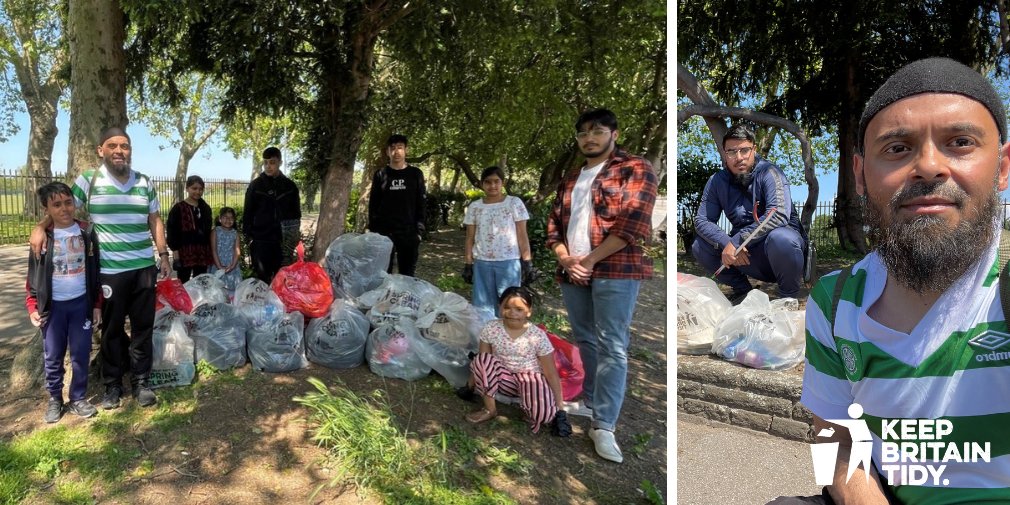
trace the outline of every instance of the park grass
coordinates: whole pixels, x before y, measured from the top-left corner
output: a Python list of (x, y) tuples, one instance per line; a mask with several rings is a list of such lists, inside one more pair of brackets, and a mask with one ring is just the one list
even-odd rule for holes
[(309, 378), (315, 391), (294, 399), (311, 411), (310, 422), (315, 425), (313, 439), (329, 450), (339, 471), (336, 477), (316, 490), (348, 481), (377, 493), (386, 503), (493, 504), (515, 503), (509, 496), (492, 488), (487, 480), (490, 473), (505, 472), (520, 476), (529, 474), (533, 464), (511, 448), (500, 448), (470, 436), (455, 427), (450, 427), (418, 443), (409, 440), (407, 435), (394, 425), (392, 415), (381, 393), (377, 390), (370, 399), (359, 396), (339, 383), (330, 389), (316, 378)]

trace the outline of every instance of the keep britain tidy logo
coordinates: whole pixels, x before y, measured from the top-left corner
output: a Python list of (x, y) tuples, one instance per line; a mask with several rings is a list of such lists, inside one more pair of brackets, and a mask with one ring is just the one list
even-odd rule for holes
[[(949, 462), (961, 463), (990, 462), (991, 452), (990, 442), (958, 442), (945, 440), (953, 431), (953, 423), (946, 419), (880, 419), (880, 436), (881, 440), (880, 471), (889, 486), (911, 485), (950, 486), (950, 480), (943, 476)], [(864, 478), (868, 480), (872, 458), (873, 438), (867, 421), (861, 418), (864, 410), (860, 404), (854, 403), (847, 408), (850, 419), (829, 419), (825, 421), (847, 428), (852, 439), (845, 482), (849, 481), (856, 469), (862, 466), (864, 470)], [(823, 442), (810, 445), (816, 485), (832, 485), (839, 449), (839, 442)], [(816, 435), (821, 438), (831, 438), (834, 434), (834, 428), (830, 427), (822, 430)]]

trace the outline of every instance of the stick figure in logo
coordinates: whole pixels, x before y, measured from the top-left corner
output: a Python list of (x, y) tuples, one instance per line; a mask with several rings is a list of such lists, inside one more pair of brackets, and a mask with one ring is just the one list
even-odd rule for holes
[(826, 421), (842, 426), (848, 429), (852, 441), (846, 478), (846, 483), (858, 466), (857, 462), (864, 467), (864, 477), (869, 481), (871, 455), (872, 451), (872, 436), (866, 421), (860, 418), (865, 412), (859, 403), (853, 403), (848, 408), (848, 414), (851, 419), (831, 419)]

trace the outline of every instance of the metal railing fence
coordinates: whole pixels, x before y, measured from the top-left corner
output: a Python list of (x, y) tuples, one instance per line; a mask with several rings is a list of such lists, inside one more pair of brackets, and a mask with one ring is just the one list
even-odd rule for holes
[[(42, 208), (35, 193), (35, 189), (53, 181), (62, 181), (72, 185), (65, 174), (55, 174), (51, 177), (45, 177), (22, 174), (16, 171), (0, 171), (0, 245), (20, 244), (26, 243), (32, 227), (36, 224), (42, 215)], [(242, 207), (244, 203), (244, 195), (250, 182), (242, 180), (220, 179), (204, 179), (205, 183), (204, 199), (216, 214), (222, 206)], [(160, 207), (163, 218), (167, 218), (167, 214), (175, 203), (174, 192), (177, 181), (174, 177), (150, 177), (159, 197)]]

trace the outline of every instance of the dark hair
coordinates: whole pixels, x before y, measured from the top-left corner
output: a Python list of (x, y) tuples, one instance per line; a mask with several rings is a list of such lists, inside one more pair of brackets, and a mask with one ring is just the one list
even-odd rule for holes
[(112, 126), (114, 127), (109, 127), (102, 131), (100, 135), (98, 144), (99, 146), (103, 145), (105, 141), (112, 137), (119, 136), (127, 137), (128, 141), (130, 140), (130, 136), (126, 133), (125, 129), (117, 126)]
[(215, 226), (221, 226), (220, 218), (224, 215), (228, 214), (232, 215), (233, 219), (237, 219), (237, 215), (235, 209), (231, 207), (225, 206), (219, 210), (218, 216), (215, 220)]
[(265, 149), (262, 156), (264, 160), (273, 158), (282, 159), (282, 155), (280, 149), (276, 147), (272, 146)]
[(201, 176), (195, 175), (190, 175), (186, 180), (185, 187), (188, 188), (194, 185), (194, 184), (198, 184), (205, 187), (206, 186)]
[(504, 183), (505, 179), (504, 171), (500, 167), (496, 166), (489, 166), (483, 170), (480, 177), (480, 181), (483, 182), (487, 178), (492, 175), (497, 175)]
[(408, 146), (408, 140), (406, 136), (401, 134), (391, 134), (386, 143), (387, 148), (393, 145), (401, 142), (404, 146)]
[(724, 147), (727, 141), (731, 139), (747, 140), (751, 142), (755, 142), (755, 135), (753, 130), (745, 124), (736, 124), (730, 128), (724, 136), (722, 143)]
[(518, 297), (522, 299), (531, 310), (533, 307), (533, 296), (528, 288), (521, 286), (512, 286), (505, 289), (502, 293), (499, 299), (499, 306), (503, 304), (511, 298)]
[(68, 185), (62, 182), (52, 182), (37, 189), (37, 194), (43, 207), (47, 207), (49, 202), (54, 196), (61, 195), (73, 196), (71, 189)]
[(618, 122), (615, 114), (611, 110), (600, 108), (583, 112), (578, 118), (575, 123), (575, 128), (577, 132), (584, 126), (587, 130), (595, 126), (604, 126), (611, 130), (618, 130)]

